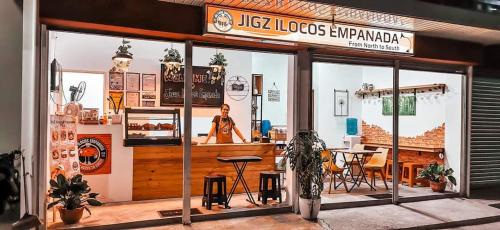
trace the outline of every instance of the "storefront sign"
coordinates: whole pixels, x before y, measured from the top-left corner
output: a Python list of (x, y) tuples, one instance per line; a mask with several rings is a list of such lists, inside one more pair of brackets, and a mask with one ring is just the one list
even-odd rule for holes
[(80, 170), (83, 174), (87, 175), (104, 174), (111, 174), (111, 148), (112, 138), (111, 134), (79, 134), (77, 135), (80, 165)]
[[(224, 78), (221, 79), (214, 82), (211, 81), (212, 68), (200, 66), (193, 66), (193, 76), (192, 99), (192, 105), (195, 107), (220, 107), (224, 102)], [(181, 106), (184, 102), (184, 67), (177, 73), (169, 75), (165, 75), (165, 67), (162, 63), (161, 72), (161, 83), (160, 87), (161, 89), (160, 106)]]
[(331, 22), (311, 19), (304, 19), (285, 16), (279, 16), (271, 14), (206, 5), (205, 32), (208, 34), (218, 34), (261, 38), (285, 41), (317, 44), (369, 50), (409, 54), (413, 54), (414, 50), (414, 33), (405, 31), (400, 31), (337, 23), (336, 22), (333, 26)]

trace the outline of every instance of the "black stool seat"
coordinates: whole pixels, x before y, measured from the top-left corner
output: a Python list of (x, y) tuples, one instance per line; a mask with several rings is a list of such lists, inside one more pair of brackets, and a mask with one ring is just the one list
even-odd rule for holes
[[(262, 202), (264, 205), (267, 204), (267, 200), (268, 198), (272, 198), (274, 200), (279, 199), (279, 203), (283, 202), (282, 201), (281, 190), (281, 183), (280, 174), (282, 174), (278, 171), (265, 171), (260, 173), (259, 186), (259, 190), (258, 199), (259, 201), (262, 197)], [(269, 185), (269, 180), (271, 180), (271, 187), (267, 186)]]
[[(203, 205), (204, 207), (206, 203), (206, 209), (211, 210), (212, 203), (216, 203), (220, 205), (224, 204), (227, 209), (228, 205), (227, 203), (226, 184), (226, 176), (224, 175), (208, 175), (204, 177), (204, 188), (202, 200), (202, 207)], [(217, 191), (215, 194), (213, 191), (214, 187), (214, 183), (218, 184), (217, 185)]]

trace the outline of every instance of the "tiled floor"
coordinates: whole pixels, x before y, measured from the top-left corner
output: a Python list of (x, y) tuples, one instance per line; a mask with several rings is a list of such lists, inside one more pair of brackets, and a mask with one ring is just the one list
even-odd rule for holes
[[(57, 214), (54, 223), (53, 219), (53, 213), (50, 209), (47, 214), (47, 219), (49, 220), (48, 227), (50, 229), (88, 227), (93, 226), (115, 224), (139, 221), (152, 220), (161, 218), (158, 211), (165, 210), (182, 209), (182, 198), (155, 200), (114, 203), (109, 203), (99, 207), (90, 207), (92, 214), (90, 217), (86, 211), (79, 224), (69, 225), (64, 225)], [(256, 206), (246, 201), (247, 197), (246, 194), (235, 194), (230, 202), (231, 208), (229, 209), (213, 204), (212, 210), (208, 210), (204, 207), (201, 207), (201, 197), (191, 197), (191, 204), (193, 208), (197, 208), (203, 214), (208, 214), (234, 212), (252, 209), (263, 209), (271, 207), (283, 207), (287, 206), (285, 200), (287, 196), (283, 192), (283, 202), (281, 205), (276, 201), (268, 200), (268, 204)], [(257, 195), (253, 194), (256, 200)], [(256, 202), (260, 204), (262, 202)]]
[[(452, 198), (406, 203), (398, 205), (382, 205), (366, 207), (353, 208), (329, 210), (321, 211), (318, 218), (321, 225), (328, 229), (342, 230), (373, 229), (399, 229), (404, 228), (427, 229), (436, 229), (438, 224), (442, 228), (454, 223), (459, 225), (472, 224), (478, 224), (479, 218), (493, 218), (493, 220), (500, 218), (500, 209), (493, 208), (474, 200), (459, 198)], [(483, 225), (484, 229), (499, 229), (497, 224), (493, 223)], [(483, 229), (478, 226), (465, 226), (459, 229)]]
[(317, 230), (324, 229), (317, 224), (317, 223), (304, 220), (299, 215), (293, 214), (278, 214), (280, 215), (275, 215), (252, 217), (239, 218), (222, 220), (213, 221), (197, 222), (193, 223), (189, 226), (177, 225), (165, 226), (150, 228), (142, 228), (149, 230), (218, 230), (222, 229), (227, 230), (295, 230)]
[[(345, 189), (342, 185), (335, 190), (332, 184), (332, 189), (330, 194), (328, 193), (329, 187), (329, 182), (325, 183), (324, 191), (322, 193), (322, 203), (334, 203), (343, 202), (362, 201), (373, 200), (377, 199), (366, 195), (385, 194), (392, 194), (392, 182), (387, 182), (389, 189), (387, 190), (381, 180), (376, 181), (375, 191), (371, 190), (367, 184), (363, 183), (359, 187), (355, 187), (351, 192), (347, 193)], [(437, 195), (428, 187), (423, 187), (416, 185), (413, 187), (409, 187), (405, 185), (399, 185), (399, 196), (404, 197), (416, 197), (420, 196)], [(353, 184), (348, 182), (347, 184), (349, 188)]]
[[(64, 225), (57, 215), (53, 222), (52, 210), (48, 210), (48, 229), (88, 227), (102, 225), (124, 223), (138, 221), (156, 220), (161, 218), (157, 211), (163, 210), (182, 209), (182, 198), (172, 199), (115, 203), (109, 203), (100, 207), (90, 207), (92, 213), (92, 217), (85, 213), (80, 223), (73, 225)], [(377, 199), (366, 195), (379, 194), (388, 194), (392, 193), (391, 183), (387, 191), (381, 181), (377, 181), (376, 191), (370, 191), (368, 184), (363, 184), (359, 187), (355, 187), (350, 193), (346, 193), (342, 186), (335, 190), (332, 188), (331, 194), (328, 194), (328, 188), (329, 184), (325, 182), (325, 188), (322, 195), (322, 203), (333, 203), (374, 200)], [(191, 203), (193, 208), (197, 208), (203, 214), (209, 214), (235, 212), (247, 210), (262, 209), (273, 207), (282, 207), (287, 206), (287, 195), (283, 191), (283, 203), (279, 204), (275, 201), (269, 201), (268, 205), (262, 206), (256, 206), (246, 202), (246, 194), (236, 194), (231, 201), (232, 209), (226, 209), (221, 206), (213, 205), (211, 211), (201, 206), (201, 197), (191, 197)], [(400, 185), (400, 196), (405, 197), (425, 196), (434, 194), (429, 187), (415, 187), (411, 188), (404, 185)], [(256, 193), (253, 198), (257, 198)]]

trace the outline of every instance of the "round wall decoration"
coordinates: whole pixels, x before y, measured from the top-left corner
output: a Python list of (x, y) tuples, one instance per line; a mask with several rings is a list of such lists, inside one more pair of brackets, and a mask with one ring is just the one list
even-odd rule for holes
[(82, 134), (84, 135), (79, 136), (77, 144), (78, 146), (80, 166), (80, 171), (84, 174), (107, 174), (111, 173), (111, 134), (93, 134), (88, 135)]
[(250, 90), (248, 82), (244, 77), (240, 76), (234, 76), (230, 78), (229, 78), (226, 85), (226, 91), (228, 96), (232, 99), (236, 101), (240, 101), (245, 99), (248, 95)]

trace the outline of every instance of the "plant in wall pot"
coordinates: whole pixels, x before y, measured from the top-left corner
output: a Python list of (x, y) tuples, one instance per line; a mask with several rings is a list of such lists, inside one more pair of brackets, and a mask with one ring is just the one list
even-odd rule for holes
[(211, 84), (215, 84), (216, 80), (221, 80), (221, 85), (223, 84), (225, 75), (226, 75), (225, 66), (227, 66), (227, 61), (224, 56), (221, 52), (216, 52), (216, 54), (212, 57), (210, 63), (209, 61), (209, 65), (212, 69), (212, 71)]
[(456, 180), (454, 176), (452, 175), (454, 171), (450, 168), (446, 169), (444, 165), (435, 162), (431, 164), (418, 173), (420, 174), (416, 177), (420, 179), (425, 179), (429, 180), (432, 191), (437, 192), (444, 192), (445, 189), (447, 184), (447, 181), (449, 181), (454, 185), (456, 185)]
[(180, 71), (183, 60), (178, 50), (173, 48), (169, 49), (168, 48), (164, 50), (166, 52), (163, 59), (159, 59), (166, 67), (166, 74), (169, 75), (175, 74), (179, 72)]
[(323, 184), (321, 171), (323, 160), (321, 157), (321, 152), (327, 148), (324, 141), (320, 139), (316, 131), (312, 130), (310, 131), (299, 131), (292, 139), (287, 146), (285, 152), (285, 160), (289, 160), (291, 169), (296, 172), (300, 186), (299, 203), (299, 209), (303, 218), (311, 220), (316, 219), (320, 209), (321, 203), (321, 198), (320, 196), (323, 189)]
[(121, 72), (127, 72), (133, 58), (133, 54), (128, 50), (133, 47), (130, 45), (130, 41), (123, 39), (122, 41), (122, 45), (118, 47), (118, 49), (115, 53), (115, 54), (112, 58), (114, 65), (112, 71)]
[(99, 193), (90, 193), (91, 189), (88, 185), (86, 180), (83, 179), (81, 174), (76, 175), (68, 180), (63, 174), (58, 174), (56, 180), (52, 179), (50, 181), (50, 186), (49, 197), (54, 198), (53, 202), (49, 203), (47, 209), (51, 208), (58, 204), (62, 204), (59, 209), (60, 216), (65, 224), (73, 224), (79, 222), (83, 214), (83, 209), (87, 210), (91, 215), (91, 213), (87, 205), (96, 206), (100, 206), (103, 204), (96, 199)]

